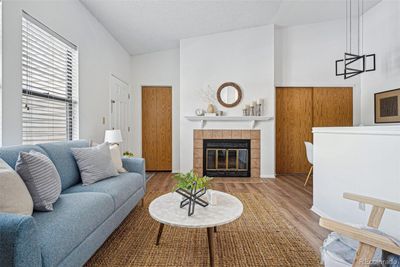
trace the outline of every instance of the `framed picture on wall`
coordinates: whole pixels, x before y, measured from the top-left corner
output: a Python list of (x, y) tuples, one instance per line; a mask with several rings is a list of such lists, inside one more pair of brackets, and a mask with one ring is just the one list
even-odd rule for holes
[(375, 93), (374, 101), (375, 103), (375, 123), (400, 123), (400, 89), (394, 89), (396, 90), (382, 91), (384, 92)]

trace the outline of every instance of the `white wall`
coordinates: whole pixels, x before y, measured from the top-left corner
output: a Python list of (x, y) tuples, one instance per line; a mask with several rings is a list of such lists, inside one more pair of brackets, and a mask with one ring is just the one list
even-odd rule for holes
[(173, 108), (172, 113), (172, 133), (173, 137), (172, 144), (172, 167), (174, 172), (179, 171), (179, 147), (180, 143), (179, 132), (179, 58), (179, 49), (173, 49), (131, 57), (131, 78), (133, 90), (134, 106), (134, 124), (133, 128), (134, 142), (134, 154), (141, 155), (142, 153), (142, 130), (141, 112), (142, 108), (141, 103), (141, 86), (172, 86), (172, 104)]
[[(342, 222), (366, 225), (371, 209), (370, 205), (365, 211), (358, 209), (358, 203), (343, 198), (343, 193), (348, 192), (400, 203), (400, 196), (399, 192), (400, 184), (400, 156), (398, 152), (400, 148), (400, 127), (376, 127), (336, 128), (314, 128), (314, 160), (313, 195), (313, 206), (312, 210), (322, 216), (335, 219)], [(380, 228), (400, 239), (400, 213), (386, 209)]]
[(400, 1), (392, 1), (384, 0), (367, 12), (364, 16), (365, 25), (364, 26), (364, 54), (376, 53), (376, 71), (372, 72), (368, 72), (362, 75), (362, 91), (363, 89), (362, 101), (363, 121), (365, 125), (374, 125), (374, 93), (394, 89), (400, 88)]
[[(181, 171), (187, 171), (193, 168), (193, 129), (199, 128), (199, 123), (188, 121), (184, 116), (194, 115), (195, 109), (200, 108), (206, 109), (208, 103), (202, 101), (200, 91), (209, 86), (216, 91), (219, 85), (228, 81), (236, 82), (241, 86), (243, 93), (242, 102), (235, 108), (227, 108), (217, 105), (218, 109), (224, 111), (226, 115), (241, 115), (244, 105), (259, 98), (264, 98), (266, 105), (265, 115), (274, 116), (275, 105), (274, 96), (274, 25), (260, 27), (228, 32), (181, 40), (180, 45), (180, 136), (181, 143), (180, 150), (180, 165)], [(271, 177), (275, 174), (274, 153), (274, 121), (258, 123), (261, 130), (261, 177)], [(207, 122), (207, 128), (222, 129), (229, 129), (248, 128), (248, 122), (242, 123), (233, 123)]]
[(276, 86), (300, 86), (319, 86), (330, 87), (334, 86), (343, 87), (353, 87), (353, 108), (354, 106), (353, 121), (355, 125), (359, 124), (361, 120), (360, 101), (361, 97), (360, 86), (360, 76), (344, 80), (343, 76), (335, 76), (335, 61), (339, 59), (343, 58), (345, 49), (345, 20), (335, 20), (326, 22), (296, 26), (283, 28), (277, 27), (275, 38), (276, 38), (275, 45), (276, 62), (275, 67), (275, 82)]
[[(3, 145), (9, 145), (20, 144), (22, 140), (21, 103), (21, 22), (22, 10), (24, 10), (56, 32), (78, 46), (79, 54), (80, 130), (80, 138), (92, 139), (98, 142), (102, 141), (104, 137), (104, 130), (108, 128), (109, 122), (109, 81), (111, 72), (124, 81), (129, 82), (130, 70), (130, 56), (120, 45), (86, 9), (78, 0), (64, 1), (18, 1), (4, 0), (3, 5), (3, 67), (3, 101), (2, 105), (3, 119)], [(102, 122), (103, 117), (107, 118), (105, 126)]]

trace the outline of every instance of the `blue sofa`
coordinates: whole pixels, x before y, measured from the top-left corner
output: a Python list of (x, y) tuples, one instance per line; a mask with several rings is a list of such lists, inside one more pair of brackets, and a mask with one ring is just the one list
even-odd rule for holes
[(123, 159), (123, 166), (129, 171), (116, 177), (109, 178), (87, 186), (82, 187), (79, 170), (71, 151), (70, 147), (89, 147), (89, 142), (82, 140), (76, 141), (50, 143), (35, 145), (12, 146), (0, 148), (0, 157), (14, 168), (19, 152), (34, 150), (38, 151), (48, 156), (54, 163), (60, 175), (62, 182), (62, 194), (54, 206), (54, 212), (34, 212), (32, 216), (27, 216), (8, 213), (0, 213), (0, 266), (81, 266), (88, 260), (145, 195), (145, 164), (143, 159)]

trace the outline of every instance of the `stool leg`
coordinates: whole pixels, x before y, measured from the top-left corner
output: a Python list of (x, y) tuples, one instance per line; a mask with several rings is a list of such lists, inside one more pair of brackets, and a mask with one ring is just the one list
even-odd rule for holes
[(306, 186), (310, 177), (313, 170), (313, 166), (312, 165), (308, 173), (306, 180), (304, 184), (304, 186)]

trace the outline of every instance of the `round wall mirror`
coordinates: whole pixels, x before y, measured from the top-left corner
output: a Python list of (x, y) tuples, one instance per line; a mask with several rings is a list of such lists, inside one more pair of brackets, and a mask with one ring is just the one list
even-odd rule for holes
[(224, 83), (218, 88), (217, 93), (217, 97), (218, 101), (222, 106), (227, 107), (233, 107), (237, 106), (240, 102), (242, 97), (242, 92), (240, 88), (236, 83), (231, 82), (228, 82)]

